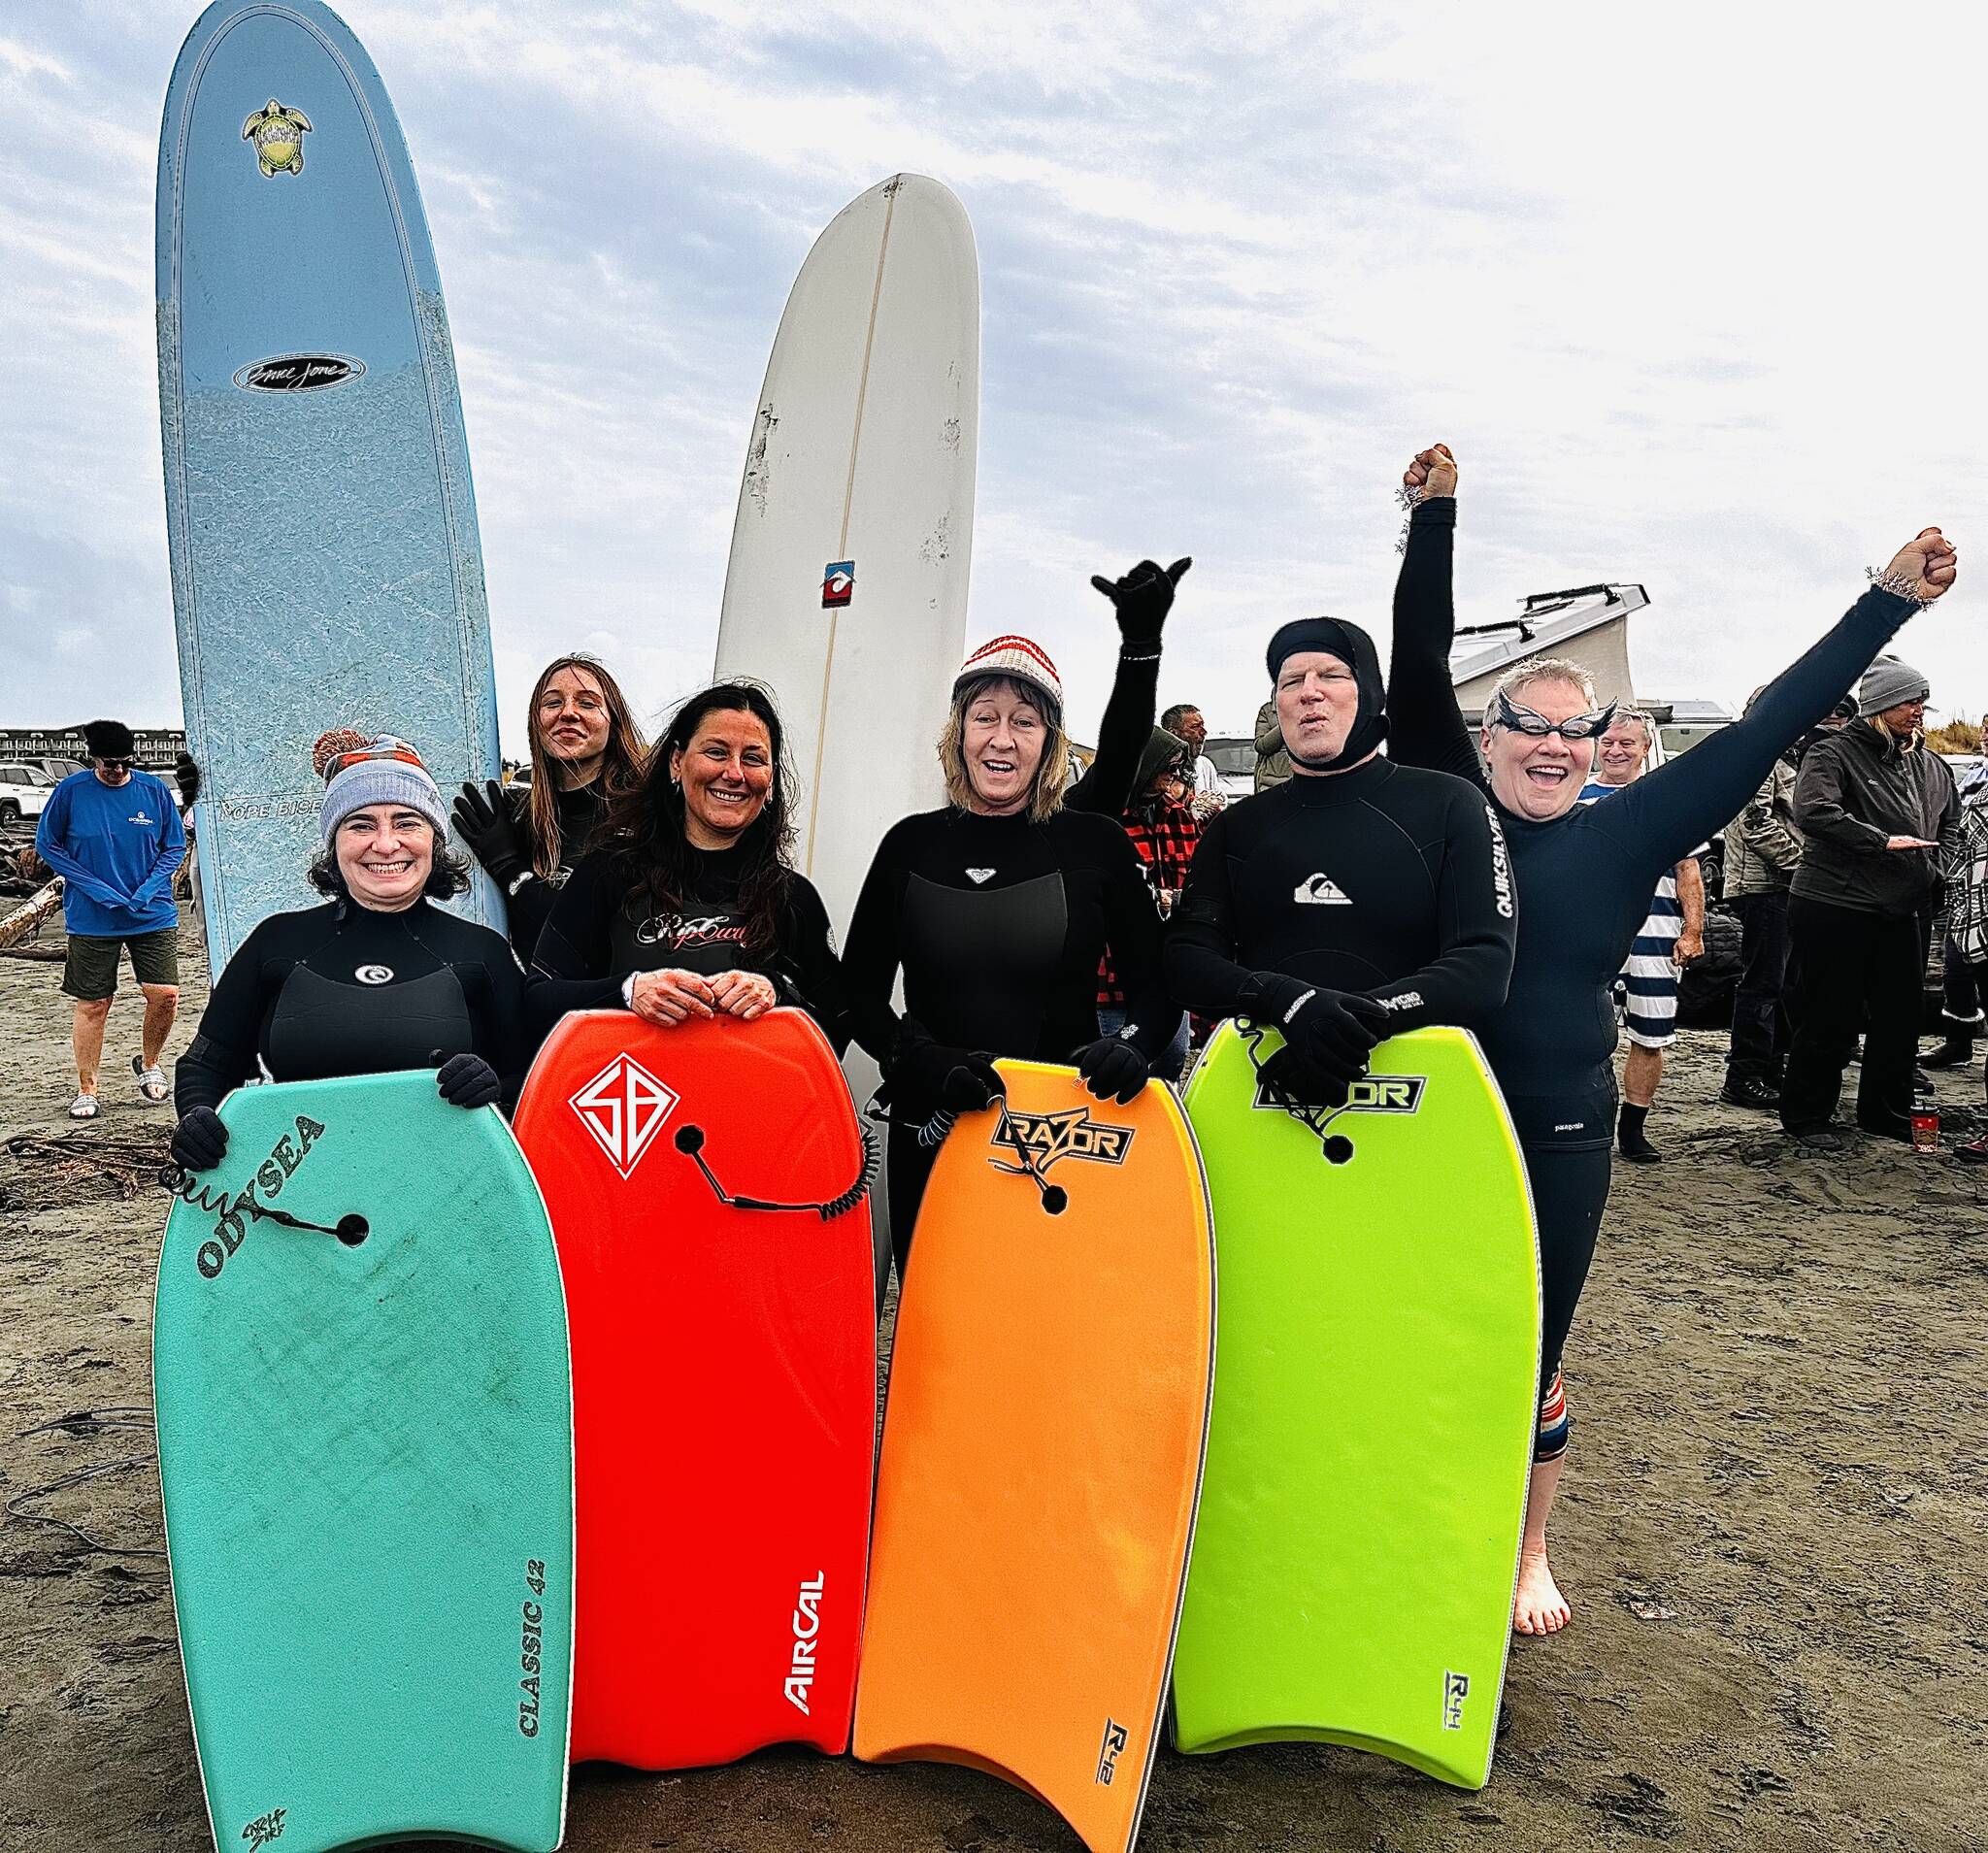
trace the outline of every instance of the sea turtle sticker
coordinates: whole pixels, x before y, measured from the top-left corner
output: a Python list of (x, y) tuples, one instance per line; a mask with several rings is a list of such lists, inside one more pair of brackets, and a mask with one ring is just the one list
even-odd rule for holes
[(284, 106), (271, 97), (263, 108), (247, 117), (242, 132), (243, 139), (253, 142), (262, 175), (272, 178), (282, 173), (301, 173), (304, 164), (303, 136), (312, 130), (312, 122), (299, 111)]

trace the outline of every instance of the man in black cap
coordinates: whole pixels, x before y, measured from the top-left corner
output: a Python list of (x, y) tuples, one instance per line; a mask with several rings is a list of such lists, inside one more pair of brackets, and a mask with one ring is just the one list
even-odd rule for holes
[(127, 950), (146, 1004), (139, 1055), (131, 1061), (140, 1093), (151, 1105), (165, 1102), (168, 1090), (160, 1061), (178, 1003), (177, 910), (171, 894), (174, 874), (185, 852), (185, 835), (173, 794), (156, 775), (135, 769), (135, 740), (128, 725), (98, 719), (83, 728), (91, 768), (63, 779), (51, 793), (39, 821), (35, 850), (64, 881), (64, 915), (69, 938), (62, 989), (75, 1000), (72, 1041), (80, 1088), (68, 1111), (75, 1120), (96, 1117), (99, 1063), (121, 950)]
[(1171, 992), (1194, 1010), (1211, 1016), (1244, 1015), (1281, 1030), (1287, 1046), (1266, 1065), (1266, 1076), (1308, 1105), (1340, 1106), (1380, 1040), (1427, 1024), (1472, 1024), (1503, 1004), (1514, 955), (1513, 896), (1503, 838), (1481, 792), (1449, 774), (1401, 766), (1377, 754), (1386, 730), (1380, 669), (1373, 641), (1354, 624), (1320, 616), (1284, 625), (1266, 653), (1277, 717), (1294, 775), (1287, 782), (1231, 807), (1208, 825), (1166, 941), (1166, 970)]

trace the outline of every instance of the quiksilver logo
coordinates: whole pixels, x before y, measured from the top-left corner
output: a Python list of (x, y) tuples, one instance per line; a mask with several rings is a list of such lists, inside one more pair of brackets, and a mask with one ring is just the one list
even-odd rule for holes
[(1296, 903), (1307, 905), (1351, 905), (1350, 897), (1325, 873), (1316, 873), (1301, 880), (1295, 888), (1293, 898)]
[(1492, 842), (1492, 866), (1496, 909), (1502, 918), (1513, 918), (1513, 893), (1507, 844), (1495, 811), (1487, 803), (1486, 811)]
[(243, 390), (278, 393), (315, 391), (341, 385), (365, 375), (365, 363), (355, 357), (332, 354), (292, 354), (268, 358), (246, 365), (233, 375), (233, 382)]
[(792, 1616), (792, 1648), (789, 1671), (784, 1683), (784, 1698), (804, 1714), (808, 1714), (816, 1667), (816, 1651), (820, 1627), (820, 1606), (825, 1587), (825, 1573), (819, 1572), (801, 1583)]
[(625, 1052), (617, 1055), (594, 1077), (572, 1096), (569, 1102), (583, 1125), (624, 1179), (628, 1177), (679, 1102), (679, 1096)]

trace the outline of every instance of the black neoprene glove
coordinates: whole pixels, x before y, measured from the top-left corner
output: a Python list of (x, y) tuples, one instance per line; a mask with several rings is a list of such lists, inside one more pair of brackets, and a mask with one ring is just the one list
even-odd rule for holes
[(990, 1055), (938, 1043), (916, 1033), (901, 1036), (887, 1078), (892, 1102), (911, 1117), (924, 1117), (940, 1110), (957, 1112), (977, 1110), (1005, 1096), (1005, 1083)]
[(1259, 974), (1268, 1009), (1251, 1010), (1254, 1019), (1278, 1029), (1304, 1064), (1327, 1077), (1349, 1083), (1366, 1072), (1368, 1056), (1388, 1034), (1389, 1012), (1376, 1002), (1355, 994), (1304, 985), (1300, 980), (1279, 975)]
[(1304, 1106), (1335, 1109), (1345, 1106), (1351, 1080), (1327, 1074), (1309, 1062), (1288, 1042), (1265, 1061), (1260, 1072), (1264, 1081)]
[(480, 791), (474, 783), (465, 782), (451, 811), (455, 829), (493, 880), (505, 887), (529, 866), (528, 848), (512, 815), (510, 806), (499, 783), (492, 778)]
[(1090, 583), (1112, 602), (1124, 645), (1156, 645), (1160, 639), (1164, 620), (1174, 601), (1177, 583), (1193, 562), (1186, 556), (1163, 569), (1153, 560), (1142, 560), (1116, 582), (1095, 575)]
[(202, 1172), (214, 1169), (224, 1160), (228, 1143), (227, 1128), (213, 1108), (200, 1106), (191, 1109), (178, 1121), (170, 1142), (170, 1156), (176, 1165), (188, 1172)]
[(437, 1075), (439, 1093), (447, 1104), (467, 1108), (479, 1108), (498, 1102), (502, 1092), (500, 1077), (492, 1065), (479, 1055), (467, 1052), (454, 1055), (441, 1065)]
[(1116, 1036), (1097, 1040), (1077, 1050), (1075, 1064), (1089, 1092), (1099, 1100), (1114, 1099), (1123, 1106), (1135, 1100), (1150, 1076), (1150, 1063), (1131, 1042)]

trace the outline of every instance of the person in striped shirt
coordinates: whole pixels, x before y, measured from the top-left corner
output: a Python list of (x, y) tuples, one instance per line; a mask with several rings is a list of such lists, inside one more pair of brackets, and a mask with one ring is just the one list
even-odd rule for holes
[[(1617, 1148), (1626, 1160), (1642, 1163), (1660, 1162), (1662, 1154), (1646, 1138), (1646, 1120), (1662, 1077), (1665, 1050), (1674, 1042), (1679, 970), (1703, 955), (1704, 884), (1697, 855), (1680, 858), (1658, 881), (1649, 913), (1637, 935), (1619, 982), (1623, 998), (1624, 1030), (1628, 1042), (1617, 1125)], [(1652, 716), (1641, 711), (1622, 709), (1600, 738), (1596, 776), (1583, 786), (1578, 802), (1587, 805), (1633, 781), (1650, 767), (1656, 740)]]

